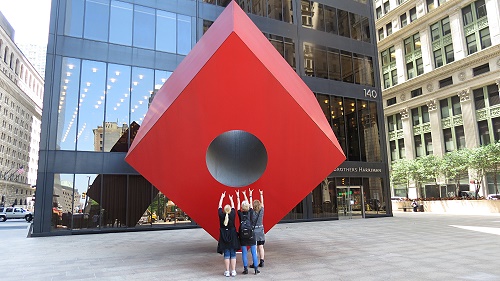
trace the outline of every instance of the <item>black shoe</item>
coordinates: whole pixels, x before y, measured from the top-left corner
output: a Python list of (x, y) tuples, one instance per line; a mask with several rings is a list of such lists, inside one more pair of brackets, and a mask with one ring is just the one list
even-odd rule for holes
[(260, 259), (259, 267), (264, 267), (264, 260), (262, 259)]
[(245, 275), (246, 274), (248, 274), (248, 268), (246, 267), (244, 267), (244, 271), (241, 273)]
[(255, 275), (259, 273), (260, 273), (260, 272), (256, 266), (255, 268), (255, 274), (254, 272)]
[(256, 265), (252, 264), (248, 267), (253, 268), (255, 268), (255, 266)]

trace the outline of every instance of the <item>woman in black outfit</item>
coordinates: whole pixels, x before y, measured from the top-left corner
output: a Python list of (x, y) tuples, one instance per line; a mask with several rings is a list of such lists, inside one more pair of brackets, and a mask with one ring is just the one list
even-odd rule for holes
[[(222, 207), (222, 203), (225, 196), (225, 191), (221, 195), (219, 203), (218, 213), (220, 225), (220, 234), (218, 243), (217, 252), (224, 255), (224, 259), (225, 269), (224, 276), (228, 277), (231, 276), (236, 276), (236, 252), (240, 247), (238, 236), (235, 226), (235, 221), (236, 213), (234, 207), (234, 203), (233, 199), (231, 195), (229, 195), (231, 206), (226, 204), (223, 211)], [(231, 274), (229, 268), (231, 265)]]
[[(257, 253), (257, 245), (256, 240), (254, 235), (250, 238), (244, 238), (240, 236), (240, 240), (242, 256), (243, 266), (244, 264), (244, 270), (241, 274), (248, 274), (248, 260), (247, 253), (248, 249), (247, 246), (249, 246), (252, 254), (253, 264), (256, 265), (258, 260)], [(238, 214), (240, 222), (244, 220), (249, 220), (252, 225), (255, 220), (253, 217), (253, 212), (250, 204), (247, 198), (246, 191), (242, 191), (245, 200), (240, 204), (239, 191), (236, 191), (237, 200), (237, 204)], [(260, 273), (258, 266), (254, 266), (255, 274)], [(252, 200), (252, 197), (249, 199)]]

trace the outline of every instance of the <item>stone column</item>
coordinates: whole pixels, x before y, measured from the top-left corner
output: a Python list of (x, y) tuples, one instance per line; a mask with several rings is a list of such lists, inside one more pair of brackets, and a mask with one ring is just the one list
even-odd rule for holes
[(454, 60), (457, 61), (467, 56), (467, 52), (464, 38), (465, 38), (462, 21), (462, 16), (460, 8), (455, 7), (449, 10), (449, 14), (450, 26), (451, 30), (454, 54)]
[(425, 29), (419, 31), (420, 35), (421, 45), (421, 51), (424, 69), (424, 74), (433, 70), (432, 57), (433, 57), (432, 52), (432, 43), (430, 39), (430, 32), (429, 28), (425, 28)]
[(436, 99), (433, 99), (426, 102), (428, 108), (431, 127), (431, 133), (433, 150), (433, 154), (437, 156), (443, 156), (445, 151), (444, 145), (442, 129), (441, 116), (440, 112), (438, 109), (438, 103)]
[(410, 117), (409, 110), (407, 107), (400, 110), (401, 118), (402, 122), (403, 134), (405, 146), (405, 155), (406, 159), (414, 159), (415, 157), (414, 148), (413, 129), (413, 125)]
[(402, 41), (397, 42), (399, 43), (394, 44), (396, 59), (396, 66), (398, 78), (398, 84), (400, 84), (406, 81), (406, 73), (404, 49)]
[[(500, 0), (486, 0), (485, 2), (488, 13), (487, 15), (489, 28), (490, 32), (490, 35), (492, 46), (500, 44), (500, 16), (498, 12), (500, 9)], [(490, 11), (498, 11), (496, 12), (488, 12)]]
[(466, 148), (471, 148), (478, 147), (480, 143), (479, 141), (479, 137), (477, 125), (476, 113), (475, 106), (471, 97), (471, 92), (470, 88), (468, 88), (458, 92), (458, 95), (460, 99), (461, 105), (463, 124), (466, 143)]

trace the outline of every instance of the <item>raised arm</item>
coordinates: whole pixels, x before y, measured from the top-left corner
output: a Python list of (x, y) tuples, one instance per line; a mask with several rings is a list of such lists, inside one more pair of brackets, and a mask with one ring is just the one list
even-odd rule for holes
[(222, 208), (222, 203), (225, 196), (225, 192), (224, 191), (221, 195), (219, 203), (219, 208)]
[(260, 190), (259, 188), (260, 195), (261, 207), (264, 207), (264, 201), (263, 190)]
[(253, 198), (252, 193), (253, 195), (253, 189), (249, 189), (249, 197), (250, 201), (249, 202), (250, 208), (253, 208)]
[(229, 199), (231, 204), (231, 208), (234, 208), (234, 204), (233, 197), (232, 195), (229, 195)]
[(242, 192), (244, 196), (244, 200), (248, 202), (248, 197), (247, 199), (246, 191), (242, 191)]
[(240, 203), (239, 190), (236, 191), (237, 203), (237, 210), (240, 210)]

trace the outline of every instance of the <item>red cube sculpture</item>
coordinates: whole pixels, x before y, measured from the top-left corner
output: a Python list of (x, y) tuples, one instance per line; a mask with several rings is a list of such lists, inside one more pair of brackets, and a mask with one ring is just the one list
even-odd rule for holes
[[(266, 212), (263, 220), (266, 232), (274, 226), (326, 177), (346, 159), (342, 150), (313, 93), (235, 2), (232, 1), (157, 93), (126, 157), (126, 161), (184, 211), (213, 237), (218, 240), (219, 226), (217, 211), (219, 199), (222, 192), (233, 195), (236, 190), (254, 189), (254, 199), (259, 199), (259, 189), (264, 191)], [(226, 195), (225, 204), (230, 203)]]

